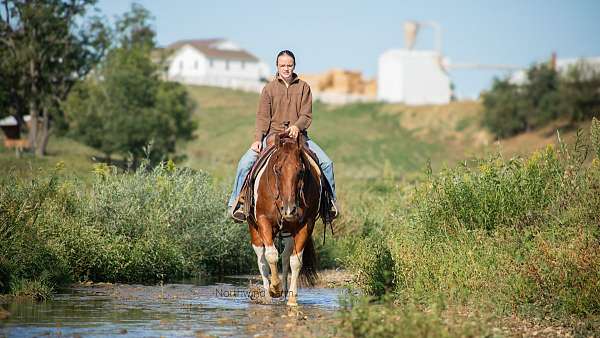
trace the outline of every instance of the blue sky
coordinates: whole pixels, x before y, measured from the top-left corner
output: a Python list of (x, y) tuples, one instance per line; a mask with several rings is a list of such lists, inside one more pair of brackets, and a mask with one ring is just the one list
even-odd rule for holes
[[(360, 70), (368, 77), (374, 77), (377, 71), (377, 61), (380, 54), (389, 49), (404, 47), (402, 23), (407, 20), (436, 21), (441, 25), (443, 33), (443, 54), (453, 62), (468, 62), (486, 64), (506, 64), (526, 67), (534, 62), (548, 59), (554, 50), (560, 58), (600, 56), (600, 1), (514, 0), (492, 1), (359, 1), (349, 0), (255, 1), (141, 0), (136, 1), (151, 11), (155, 17), (158, 43), (163, 46), (181, 39), (224, 37), (234, 41), (268, 63), (273, 64), (276, 53), (283, 49), (291, 49), (296, 55), (298, 73), (316, 73), (332, 68)], [(490, 86), (493, 76), (503, 76), (506, 71), (490, 70), (453, 70), (450, 74), (459, 96), (472, 97)], [(98, 6), (102, 13), (111, 18), (128, 10), (131, 2), (120, 0), (100, 0)], [(433, 32), (424, 28), (419, 34), (416, 49), (434, 49)]]

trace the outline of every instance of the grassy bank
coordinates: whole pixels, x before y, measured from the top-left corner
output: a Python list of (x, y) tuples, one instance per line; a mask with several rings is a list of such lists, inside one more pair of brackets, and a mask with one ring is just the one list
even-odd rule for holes
[(65, 178), (62, 173), (66, 169), (60, 163), (56, 168), (31, 180), (10, 176), (3, 177), (0, 192), (0, 286), (1, 292), (28, 295), (41, 289), (39, 298), (47, 297), (49, 289), (69, 281), (78, 280), (138, 282), (151, 282), (204, 274), (218, 274), (249, 271), (253, 254), (246, 244), (246, 228), (232, 223), (226, 218), (223, 192), (215, 189), (208, 174), (187, 169), (177, 169), (172, 163), (149, 170), (143, 166), (134, 173), (119, 173), (116, 168), (103, 165), (96, 166), (91, 184), (87, 185), (73, 178)]
[[(356, 274), (359, 283), (369, 294), (386, 299), (376, 305), (357, 302), (345, 312), (345, 330), (359, 336), (410, 336), (407, 332), (438, 336), (461, 336), (494, 334), (494, 328), (505, 334), (528, 334), (522, 331), (498, 330), (502, 318), (517, 316), (531, 323), (539, 322), (545, 327), (560, 327), (564, 333), (590, 335), (600, 329), (600, 198), (600, 123), (596, 120), (592, 129), (592, 147), (586, 148), (582, 142), (570, 145), (549, 146), (526, 157), (509, 158), (492, 157), (429, 174), (411, 189), (396, 188), (394, 201), (389, 203), (392, 213), (362, 236), (346, 263)], [(448, 324), (448, 317), (461, 318), (460, 311), (467, 313), (457, 326)], [(591, 165), (583, 164), (586, 152), (593, 155)], [(479, 324), (474, 327), (468, 325), (474, 317)], [(372, 325), (375, 320), (386, 325)], [(390, 320), (399, 316), (404, 320)]]

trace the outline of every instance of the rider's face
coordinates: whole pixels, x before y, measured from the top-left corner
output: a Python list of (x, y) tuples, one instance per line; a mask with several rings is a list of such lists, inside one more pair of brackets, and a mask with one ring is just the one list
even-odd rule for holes
[(287, 81), (287, 80), (291, 79), (293, 72), (295, 68), (295, 64), (293, 58), (286, 54), (282, 54), (284, 55), (279, 56), (277, 60), (277, 68), (279, 75)]

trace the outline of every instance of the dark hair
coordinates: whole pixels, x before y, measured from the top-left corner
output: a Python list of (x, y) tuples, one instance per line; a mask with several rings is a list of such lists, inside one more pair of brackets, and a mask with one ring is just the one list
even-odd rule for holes
[(291, 57), (293, 59), (294, 65), (296, 65), (296, 61), (293, 52), (292, 52), (288, 50), (283, 50), (279, 52), (276, 59), (276, 66), (278, 66), (278, 62), (277, 62), (279, 57), (283, 55), (287, 55)]

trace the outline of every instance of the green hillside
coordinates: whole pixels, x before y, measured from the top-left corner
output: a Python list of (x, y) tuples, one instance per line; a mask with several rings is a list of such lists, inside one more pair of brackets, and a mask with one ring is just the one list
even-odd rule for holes
[[(481, 110), (480, 102), (452, 102), (447, 105), (409, 106), (394, 104), (366, 103), (341, 106), (332, 106), (315, 102), (313, 112), (313, 122), (309, 130), (310, 136), (325, 150), (335, 163), (335, 173), (342, 199), (346, 194), (345, 187), (356, 184), (362, 185), (379, 179), (403, 181), (410, 180), (424, 172), (429, 159), (435, 172), (444, 165), (452, 166), (458, 161), (499, 149), (489, 134), (480, 128)], [(180, 151), (186, 155), (186, 160), (178, 165), (207, 171), (219, 182), (226, 186), (231, 184), (237, 162), (253, 140), (254, 120), (259, 94), (204, 86), (188, 86), (190, 96), (197, 103), (194, 115), (199, 124), (194, 141), (180, 145)], [(68, 138), (52, 136), (49, 145), (49, 156), (40, 159), (27, 154), (17, 159), (12, 151), (0, 146), (0, 173), (16, 172), (21, 176), (35, 175), (39, 168), (53, 168), (57, 162), (62, 161), (68, 174), (87, 180), (94, 164), (93, 157), (102, 154)], [(554, 140), (553, 130), (543, 130), (538, 133), (527, 133), (501, 142), (507, 157), (519, 153), (528, 153)], [(571, 130), (565, 133), (566, 140), (575, 131)]]
[[(393, 168), (394, 176), (402, 176), (406, 173), (421, 169), (429, 156), (438, 156), (443, 153), (443, 147), (432, 142), (430, 143), (419, 140), (412, 132), (402, 127), (398, 115), (384, 111), (384, 104), (355, 104), (338, 108), (316, 103), (313, 110), (314, 119), (309, 131), (310, 136), (327, 152), (334, 162), (337, 177), (343, 180), (355, 178), (373, 178), (381, 176), (384, 168)], [(253, 139), (255, 114), (259, 95), (207, 87), (189, 87), (191, 95), (198, 103), (196, 114), (199, 123), (198, 138), (187, 145), (186, 152), (189, 157), (187, 165), (194, 168), (204, 168), (221, 178), (233, 176), (236, 164), (240, 157), (248, 148)]]
[[(410, 177), (424, 169), (429, 158), (435, 170), (439, 169), (444, 163), (450, 166), (463, 159), (497, 149), (490, 135), (479, 126), (481, 116), (481, 106), (479, 102), (468, 101), (439, 105), (412, 106), (373, 103), (332, 106), (315, 102), (313, 111), (314, 119), (309, 131), (311, 137), (325, 150), (335, 163), (337, 177), (341, 182), (354, 179), (393, 178), (400, 179)], [(208, 171), (219, 180), (230, 180), (234, 173), (237, 162), (253, 140), (254, 118), (258, 101), (258, 94), (205, 86), (188, 86), (190, 96), (197, 104), (195, 116), (199, 123), (195, 140), (183, 145), (181, 149), (188, 159), (181, 165)], [(92, 169), (93, 157), (102, 154), (67, 138), (52, 136), (49, 145), (49, 156), (39, 159), (24, 153), (21, 159), (16, 159), (12, 150), (5, 149), (0, 143), (0, 172), (17, 171), (23, 175), (30, 173), (32, 169), (52, 167), (59, 161), (65, 161), (67, 172), (84, 176)], [(500, 142), (508, 157), (516, 153), (526, 154), (555, 140), (555, 129), (562, 127), (559, 122), (535, 133), (526, 133)], [(562, 135), (569, 140), (574, 132), (573, 127)], [(582, 125), (585, 130), (589, 129), (589, 122)]]

